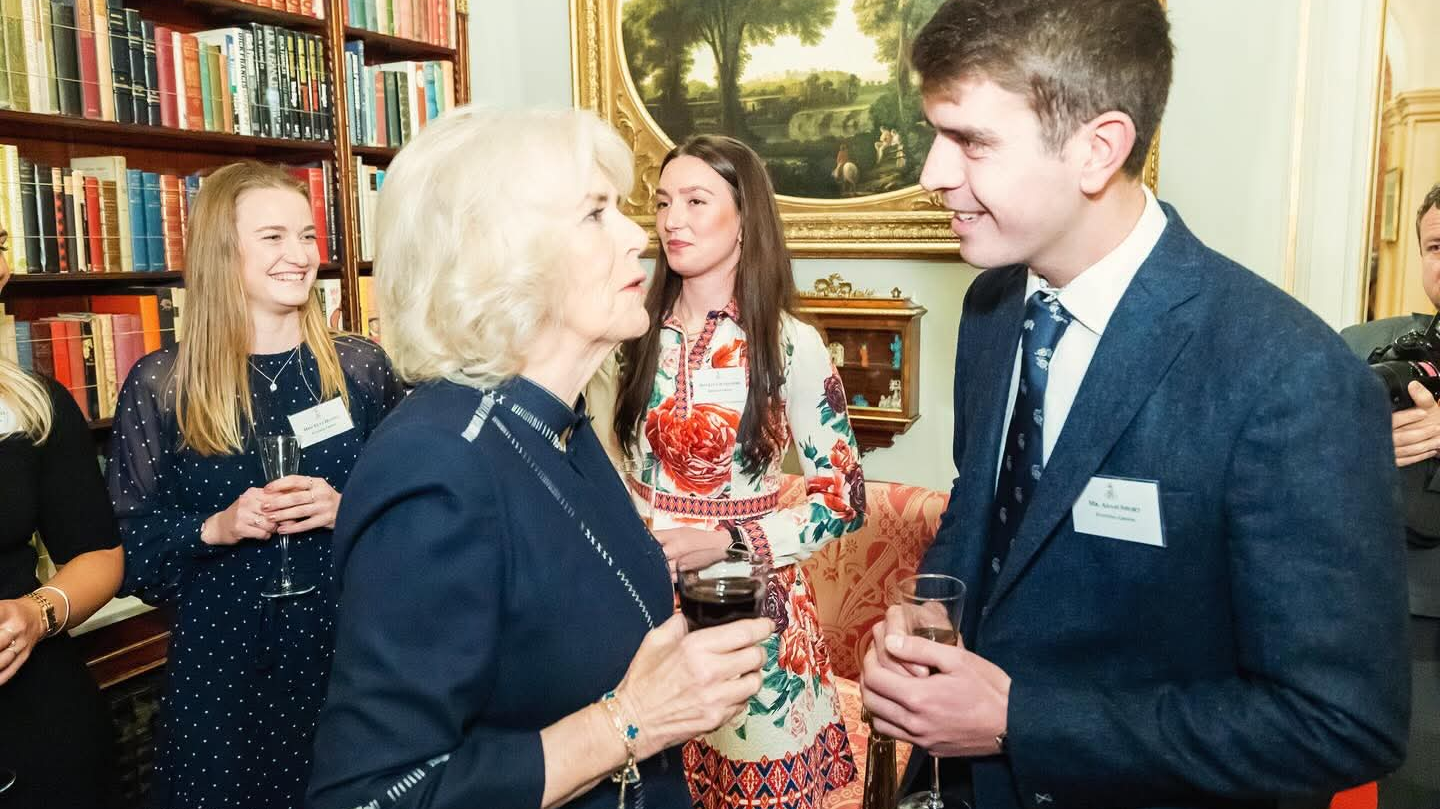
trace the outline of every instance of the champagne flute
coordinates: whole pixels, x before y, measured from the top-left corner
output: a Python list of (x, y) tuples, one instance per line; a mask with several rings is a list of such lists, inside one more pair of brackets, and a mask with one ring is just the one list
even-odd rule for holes
[[(901, 607), (908, 634), (951, 646), (958, 643), (965, 598), (965, 584), (959, 579), (944, 574), (919, 574), (904, 578), (893, 587), (891, 602)], [(940, 794), (939, 757), (932, 754), (932, 777), (930, 791), (911, 794), (900, 801), (897, 809), (946, 809)]]
[[(259, 437), (259, 446), (266, 482), (272, 482), (281, 478), (299, 473), (300, 459), (300, 449), (298, 439), (292, 435), (268, 435)], [(308, 594), (316, 589), (314, 585), (298, 586), (292, 580), (289, 561), (289, 536), (277, 530), (280, 553), (280, 564), (275, 578), (268, 589), (260, 594), (266, 598), (286, 598)]]

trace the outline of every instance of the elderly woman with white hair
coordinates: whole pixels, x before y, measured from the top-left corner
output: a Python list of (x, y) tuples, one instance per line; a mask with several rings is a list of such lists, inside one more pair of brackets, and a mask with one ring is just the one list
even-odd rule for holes
[(416, 388), (389, 416), (362, 453), (342, 500), (334, 548), (340, 595), (337, 646), (328, 700), (320, 718), (309, 798), (311, 807), (605, 807), (620, 806), (690, 807), (676, 745), (732, 719), (759, 688), (760, 644), (774, 629), (768, 618), (750, 619), (692, 632), (673, 611), (671, 580), (662, 551), (647, 533), (586, 417), (580, 392), (593, 372), (620, 342), (645, 333), (644, 272), (637, 259), (647, 236), (616, 208), (632, 181), (632, 156), (612, 129), (587, 112), (490, 112), (462, 108), (431, 124), (393, 161), (377, 208), (376, 290), (395, 367)]

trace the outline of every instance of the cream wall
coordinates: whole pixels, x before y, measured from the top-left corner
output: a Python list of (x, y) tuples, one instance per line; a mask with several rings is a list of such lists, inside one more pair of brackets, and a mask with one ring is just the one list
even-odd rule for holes
[[(1175, 204), (1190, 227), (1205, 241), (1291, 291), (1337, 327), (1356, 321), (1358, 299), (1361, 235), (1369, 150), (1370, 76), (1379, 55), (1366, 32), (1379, 31), (1379, 0), (1169, 0), (1177, 52), (1175, 84), (1162, 133), (1160, 197)], [(862, 287), (887, 290), (895, 286), (929, 310), (922, 322), (921, 420), (891, 448), (865, 455), (868, 476), (947, 489), (950, 481), (951, 373), (961, 301), (976, 272), (957, 261), (821, 260), (799, 260), (796, 280), (802, 287), (834, 271)], [(567, 0), (484, 0), (485, 12), (471, 17), (473, 99), (495, 105), (567, 105), (571, 103)]]

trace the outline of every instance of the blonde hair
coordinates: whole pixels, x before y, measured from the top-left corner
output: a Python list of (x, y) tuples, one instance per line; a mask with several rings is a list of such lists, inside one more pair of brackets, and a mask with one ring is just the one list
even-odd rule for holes
[(0, 434), (0, 437), (15, 433), (25, 434), (35, 445), (47, 440), (52, 424), (53, 404), (48, 390), (41, 381), (7, 358), (0, 356), (0, 403), (9, 408), (15, 416), (15, 428), (12, 433)]
[[(224, 166), (206, 178), (188, 219), (186, 272), (187, 306), (184, 339), (180, 342), (175, 367), (176, 415), (182, 442), (201, 455), (216, 455), (242, 451), (245, 432), (253, 423), (248, 367), (251, 328), (244, 288), (239, 271), (242, 260), (236, 223), (237, 201), (245, 191), (264, 189), (291, 190), (309, 200), (307, 188), (280, 168), (249, 160)], [(340, 395), (349, 407), (343, 372), (315, 290), (301, 311), (302, 340), (318, 361), (322, 399)]]
[(632, 188), (633, 154), (610, 127), (589, 111), (498, 111), (461, 106), (430, 124), (393, 159), (377, 201), (374, 271), (377, 307), (385, 321), (385, 344), (397, 372), (409, 383), (441, 378), (476, 387), (489, 387), (519, 372), (528, 347), (541, 328), (554, 321), (565, 278), (566, 224), (588, 191), (593, 173), (598, 169), (624, 197)]

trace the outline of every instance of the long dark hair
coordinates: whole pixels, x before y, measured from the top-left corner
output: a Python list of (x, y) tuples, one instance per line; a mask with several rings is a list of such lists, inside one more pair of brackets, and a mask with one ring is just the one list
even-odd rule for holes
[[(790, 254), (787, 248), (771, 182), (759, 156), (742, 142), (725, 136), (695, 135), (669, 151), (661, 165), (661, 170), (677, 157), (690, 156), (703, 161), (729, 183), (741, 221), (741, 248), (736, 274), (735, 297), (747, 342), (749, 391), (737, 438), (747, 473), (764, 469), (784, 448), (787, 433), (783, 418), (775, 417), (783, 411), (784, 358), (781, 342), (781, 316), (794, 313), (794, 281)], [(623, 343), (614, 429), (621, 445), (629, 449), (636, 446), (654, 384), (660, 352), (659, 333), (681, 292), (682, 278), (670, 269), (662, 246), (656, 256), (654, 278), (645, 301), (651, 324), (645, 336)]]

